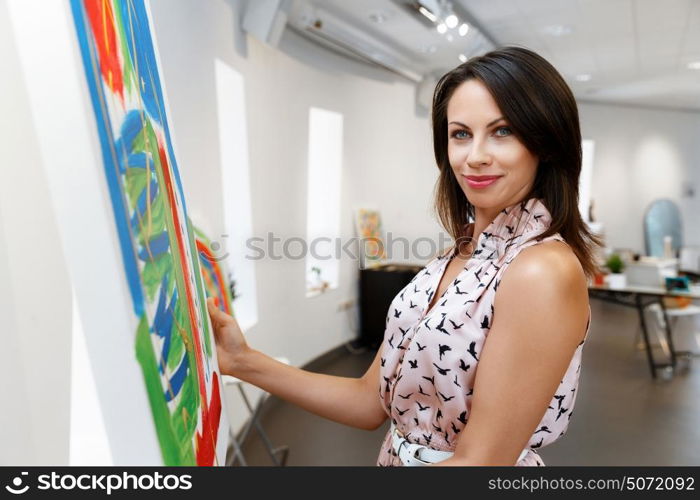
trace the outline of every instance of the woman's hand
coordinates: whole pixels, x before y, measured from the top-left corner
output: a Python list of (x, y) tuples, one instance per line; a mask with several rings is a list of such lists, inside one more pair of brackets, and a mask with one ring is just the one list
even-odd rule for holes
[(231, 316), (222, 311), (216, 306), (213, 297), (207, 300), (207, 306), (213, 327), (216, 344), (218, 362), (221, 372), (227, 375), (236, 376), (237, 368), (243, 355), (251, 351), (236, 320)]

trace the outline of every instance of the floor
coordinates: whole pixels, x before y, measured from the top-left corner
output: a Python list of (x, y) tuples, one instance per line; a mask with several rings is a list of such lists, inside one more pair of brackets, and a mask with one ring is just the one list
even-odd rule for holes
[[(575, 414), (566, 435), (539, 453), (547, 465), (665, 465), (700, 465), (700, 358), (692, 358), (685, 363), (686, 368), (673, 377), (662, 376), (652, 381), (644, 351), (636, 349), (635, 338), (639, 328), (636, 310), (591, 300), (593, 318), (588, 342), (584, 349), (581, 376)], [(261, 421), (274, 445), (287, 445), (290, 451), (286, 463), (291, 466), (366, 466), (375, 464), (379, 445), (388, 427), (388, 421), (381, 429), (371, 432), (351, 428), (322, 419), (273, 397)], [(348, 350), (315, 371), (342, 376), (360, 376), (373, 360), (374, 352), (352, 354)], [(252, 434), (243, 447), (249, 465), (272, 465), (272, 461), (256, 434)], [(655, 356), (663, 356), (661, 349), (656, 349)]]

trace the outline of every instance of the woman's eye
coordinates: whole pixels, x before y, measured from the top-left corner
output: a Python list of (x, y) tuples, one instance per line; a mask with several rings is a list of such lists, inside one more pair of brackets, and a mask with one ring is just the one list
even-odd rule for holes
[(501, 136), (507, 136), (512, 134), (511, 128), (503, 126), (499, 127), (496, 131), (496, 135)]
[(457, 130), (452, 132), (452, 137), (458, 139), (462, 139), (467, 138), (468, 134), (469, 133), (463, 130)]

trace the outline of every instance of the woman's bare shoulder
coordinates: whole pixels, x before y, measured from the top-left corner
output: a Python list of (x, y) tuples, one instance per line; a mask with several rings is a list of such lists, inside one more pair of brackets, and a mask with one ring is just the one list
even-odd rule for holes
[(580, 262), (570, 246), (563, 242), (556, 241), (546, 241), (529, 247), (522, 250), (509, 267), (509, 273), (513, 278), (534, 279), (538, 281), (546, 279), (562, 284), (580, 285), (587, 289), (587, 280)]
[(556, 241), (548, 241), (523, 249), (506, 269), (494, 300), (495, 308), (509, 311), (508, 315), (515, 324), (527, 324), (535, 330), (544, 333), (555, 329), (560, 332), (569, 332), (564, 337), (570, 339), (573, 346), (579, 342), (589, 311), (588, 287), (586, 276), (578, 259), (570, 247), (564, 243)]
[[(529, 247), (521, 251), (505, 271), (499, 290), (502, 300), (510, 300), (516, 296), (520, 300), (529, 297), (534, 300), (546, 297), (552, 302), (571, 301), (578, 303), (581, 311), (588, 308), (588, 285), (586, 276), (580, 263), (572, 249), (565, 243), (558, 241), (547, 241)], [(497, 294), (496, 300), (500, 299)]]

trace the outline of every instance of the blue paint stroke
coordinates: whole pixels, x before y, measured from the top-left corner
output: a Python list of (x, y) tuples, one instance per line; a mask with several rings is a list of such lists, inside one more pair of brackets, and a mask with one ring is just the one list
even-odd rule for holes
[(139, 252), (139, 257), (142, 261), (146, 262), (157, 259), (166, 253), (170, 247), (168, 232), (164, 232), (148, 241), (147, 245), (142, 248)]
[(167, 121), (161, 83), (146, 10), (144, 2), (140, 1), (134, 2), (127, 1), (119, 3), (121, 10), (128, 50), (134, 67), (138, 64), (138, 73), (142, 75), (142, 81), (138, 83), (145, 109), (154, 121), (163, 127), (168, 155), (179, 192), (184, 214), (187, 213), (185, 197), (173, 148), (171, 135)]
[[(209, 259), (204, 252), (199, 252), (200, 264), (207, 270), (209, 275), (214, 282), (215, 287), (217, 291), (217, 296), (220, 300), (219, 301), (219, 309), (225, 312), (224, 300), (226, 300), (224, 292), (222, 294), (223, 284), (219, 280), (218, 276), (214, 269), (213, 264), (209, 260)], [(205, 292), (208, 298), (211, 296), (208, 288), (205, 286)]]
[[(178, 300), (178, 296), (177, 289), (174, 289), (172, 296), (168, 304), (166, 305), (167, 300), (168, 278), (164, 277), (160, 289), (159, 299), (153, 323), (153, 331), (163, 342), (158, 369), (161, 374), (165, 374), (170, 353), (170, 349), (173, 332), (174, 314), (174, 307)], [(164, 393), (164, 397), (166, 401), (170, 401), (178, 395), (182, 388), (188, 372), (188, 357), (186, 349), (183, 353), (183, 358), (175, 371), (169, 379), (168, 389)]]
[(147, 165), (151, 172), (154, 170), (155, 166), (153, 159), (151, 155), (145, 152), (137, 152), (133, 153), (120, 157), (120, 163), (125, 173), (127, 168), (131, 168), (146, 169)]
[(70, 0), (74, 20), (93, 109), (95, 114), (96, 124), (100, 142), (104, 167), (122, 253), (122, 258), (128, 285), (131, 294), (134, 311), (139, 319), (144, 313), (144, 295), (141, 285), (134, 245), (135, 240), (132, 235), (128, 224), (129, 218), (126, 200), (120, 177), (121, 168), (114, 156), (119, 156), (113, 137), (113, 128), (109, 116), (101, 110), (107, 110), (107, 106), (103, 87), (96, 82), (94, 75), (99, 74), (99, 68), (94, 67), (91, 54), (95, 54), (97, 50), (89, 35), (85, 12), (80, 0)]
[(179, 394), (189, 371), (189, 360), (186, 352), (185, 352), (180, 364), (170, 380), (170, 387), (172, 390), (165, 391), (164, 395), (167, 402), (170, 401)]
[(144, 188), (141, 192), (137, 200), (136, 209), (133, 214), (131, 220), (131, 227), (135, 230), (140, 227), (140, 222), (144, 217), (148, 206), (154, 202), (159, 190), (157, 180), (152, 179), (150, 183), (150, 195), (148, 204), (146, 201), (147, 190)]

